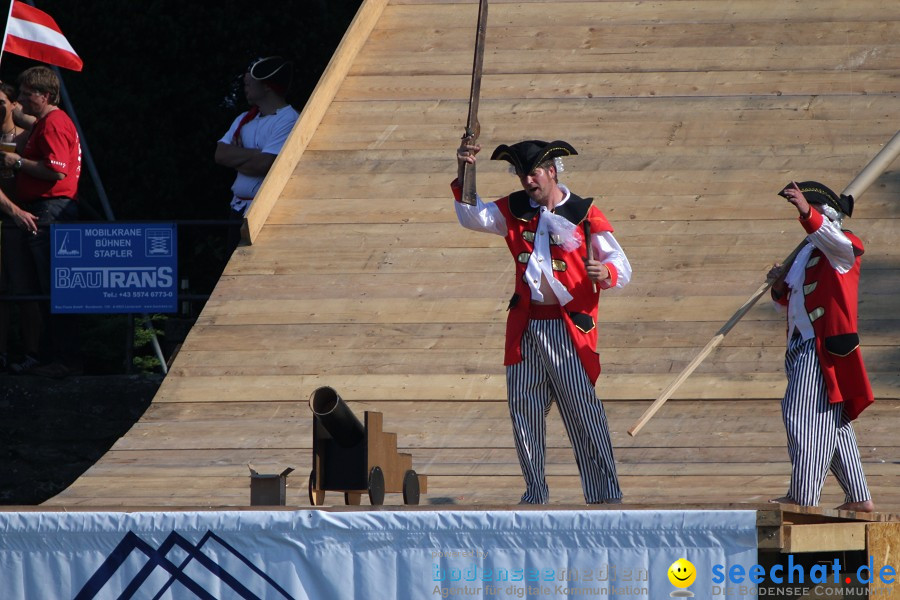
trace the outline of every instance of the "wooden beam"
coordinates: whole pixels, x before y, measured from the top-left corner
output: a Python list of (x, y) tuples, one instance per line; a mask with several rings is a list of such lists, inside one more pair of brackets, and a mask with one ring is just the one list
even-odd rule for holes
[(784, 525), (784, 553), (822, 552), (833, 551), (866, 550), (866, 523), (824, 523), (820, 524)]
[(364, 0), (313, 92), (309, 98), (285, 145), (264, 180), (245, 217), (242, 233), (243, 241), (251, 245), (262, 228), (283, 190), (285, 184), (295, 169), (318, 126), (344, 80), (353, 62), (378, 20), (388, 0)]
[[(883, 523), (869, 523), (866, 528), (867, 546), (867, 555), (873, 557), (873, 564), (876, 572), (869, 574), (871, 581), (869, 585), (869, 596), (886, 600), (900, 600), (900, 585), (897, 581), (897, 571), (900, 571), (900, 546), (898, 542), (900, 538), (900, 522), (887, 522)], [(893, 577), (894, 583), (886, 583), (880, 578), (881, 570), (886, 566), (893, 567), (894, 575), (884, 574), (888, 582)]]

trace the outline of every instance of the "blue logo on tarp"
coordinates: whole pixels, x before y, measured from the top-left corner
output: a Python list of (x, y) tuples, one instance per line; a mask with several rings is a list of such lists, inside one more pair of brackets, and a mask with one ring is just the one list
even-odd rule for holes
[(173, 240), (173, 229), (148, 229), (146, 231), (146, 244), (145, 251), (147, 257), (172, 257), (174, 245)]
[(215, 600), (227, 586), (230, 596), (249, 600), (274, 595), (290, 600), (295, 600), (268, 575), (219, 536), (209, 531), (195, 545), (174, 530), (159, 547), (155, 548), (133, 532), (128, 532), (118, 545), (77, 594), (74, 600), (91, 600), (103, 598), (158, 598), (167, 597), (188, 598), (195, 597), (204, 600)]
[(54, 229), (54, 237), (55, 257), (64, 259), (69, 258), (82, 258), (82, 231), (78, 229), (58, 227)]

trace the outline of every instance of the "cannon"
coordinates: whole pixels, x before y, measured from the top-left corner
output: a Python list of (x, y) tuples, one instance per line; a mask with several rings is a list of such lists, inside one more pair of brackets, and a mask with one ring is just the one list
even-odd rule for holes
[(343, 492), (346, 505), (360, 505), (362, 493), (367, 493), (371, 505), (383, 505), (385, 493), (402, 493), (404, 505), (418, 505), (421, 493), (427, 491), (427, 476), (417, 474), (412, 468), (412, 455), (397, 452), (397, 434), (384, 432), (382, 413), (365, 410), (363, 424), (332, 387), (320, 387), (311, 394), (309, 404), (313, 414), (313, 446), (312, 469), (309, 480), (309, 500), (314, 507), (324, 504), (325, 491)]

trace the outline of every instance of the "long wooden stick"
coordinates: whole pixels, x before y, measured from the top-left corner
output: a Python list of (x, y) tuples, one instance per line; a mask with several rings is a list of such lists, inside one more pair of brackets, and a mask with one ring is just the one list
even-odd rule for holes
[[(636, 435), (713, 350), (722, 342), (727, 334), (770, 288), (776, 279), (766, 281), (719, 330), (687, 367), (677, 376), (627, 432), (633, 437)], [(900, 130), (892, 138), (843, 191), (842, 194), (858, 198), (887, 168), (900, 154)], [(805, 238), (784, 261), (782, 272), (785, 273), (806, 242)]]
[[(474, 144), (480, 134), (480, 124), (478, 120), (478, 112), (482, 74), (488, 10), (488, 0), (480, 0), (476, 34), (476, 38), (467, 122), (463, 139), (466, 144)], [(471, 205), (476, 205), (476, 186), (475, 179), (476, 171), (475, 164), (465, 163), (463, 167), (462, 189), (461, 202)]]

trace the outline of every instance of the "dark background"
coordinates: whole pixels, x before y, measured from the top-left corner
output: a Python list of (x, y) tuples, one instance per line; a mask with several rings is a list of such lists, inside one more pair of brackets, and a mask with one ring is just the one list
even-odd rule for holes
[[(358, 8), (360, 0), (292, 0), (220, 1), (160, 0), (145, 2), (114, 0), (35, 0), (35, 6), (51, 15), (85, 64), (82, 72), (60, 69), (117, 220), (209, 219), (225, 216), (234, 173), (213, 163), (215, 145), (237, 115), (248, 107), (239, 87), (236, 106), (225, 105), (234, 82), (253, 58), (279, 54), (294, 61), (294, 85), (288, 100), (300, 112)], [(20, 71), (39, 63), (4, 52), (0, 69), (1, 80), (13, 82)], [(81, 180), (81, 200), (102, 214), (93, 184), (85, 168)]]
[[(227, 218), (234, 172), (213, 163), (216, 144), (239, 113), (247, 109), (240, 79), (252, 59), (279, 54), (293, 61), (294, 80), (288, 100), (300, 113), (357, 11), (361, 0), (287, 0), (225, 1), (160, 0), (141, 2), (129, 0), (34, 0), (35, 7), (51, 15), (84, 63), (82, 72), (59, 69), (83, 133), (82, 144), (89, 149), (117, 221), (178, 221), (179, 274), (185, 295), (200, 299), (180, 304), (183, 312), (154, 320), (167, 360), (172, 356), (218, 280), (228, 258), (225, 226), (190, 223)], [(130, 320), (124, 316), (82, 316), (82, 341), (86, 375), (159, 370), (141, 326), (133, 343)], [(82, 221), (103, 221), (105, 213), (85, 161), (78, 189)], [(4, 52), (0, 64), (0, 80), (14, 83), (20, 71), (40, 63)], [(24, 352), (13, 326), (10, 351), (13, 362)], [(0, 2), (8, 13), (8, 2)]]

